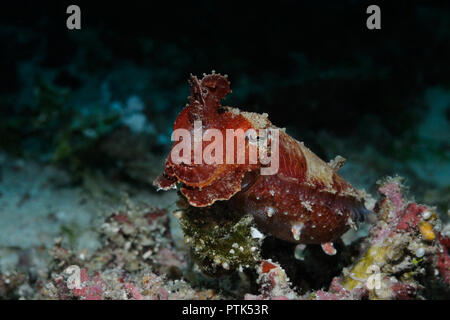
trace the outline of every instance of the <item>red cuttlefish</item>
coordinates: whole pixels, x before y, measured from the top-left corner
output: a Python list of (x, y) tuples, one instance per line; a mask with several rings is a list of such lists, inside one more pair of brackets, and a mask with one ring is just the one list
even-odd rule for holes
[[(194, 76), (190, 78), (191, 93), (188, 103), (178, 116), (174, 125), (174, 131), (178, 135), (172, 135), (172, 140), (179, 140), (173, 146), (170, 154), (166, 161), (164, 173), (153, 182), (161, 190), (175, 189), (180, 183), (180, 190), (191, 206), (199, 207), (211, 206), (217, 200), (226, 201), (235, 210), (253, 215), (258, 228), (280, 239), (300, 244), (321, 244), (325, 253), (332, 255), (336, 253), (332, 243), (351, 227), (356, 225), (368, 211), (364, 206), (362, 195), (341, 177), (337, 172), (344, 162), (338, 159), (327, 164), (301, 143), (290, 136), (282, 129), (276, 127), (267, 119), (267, 115), (240, 111), (236, 108), (221, 106), (221, 100), (230, 92), (230, 84), (226, 76), (213, 73), (200, 79)], [(233, 142), (241, 137), (241, 148)], [(231, 136), (233, 140), (224, 142), (222, 138)], [(227, 148), (225, 153), (220, 146), (225, 144)], [(268, 159), (277, 162), (275, 167)], [(240, 137), (236, 132), (245, 132)]]

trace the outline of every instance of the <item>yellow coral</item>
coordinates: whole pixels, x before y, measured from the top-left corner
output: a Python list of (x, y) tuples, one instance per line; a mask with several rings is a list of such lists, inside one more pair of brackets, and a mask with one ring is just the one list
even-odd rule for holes
[(367, 251), (363, 258), (358, 261), (353, 267), (350, 271), (350, 275), (345, 278), (342, 284), (344, 288), (351, 291), (353, 289), (359, 284), (366, 281), (371, 274), (369, 271), (369, 267), (375, 264), (376, 265), (384, 263), (386, 260), (386, 255), (390, 248), (387, 246), (371, 246)]
[(422, 221), (419, 225), (419, 229), (422, 236), (424, 240), (431, 241), (433, 241), (436, 237), (436, 236), (433, 230), (433, 226), (428, 222), (426, 221)]

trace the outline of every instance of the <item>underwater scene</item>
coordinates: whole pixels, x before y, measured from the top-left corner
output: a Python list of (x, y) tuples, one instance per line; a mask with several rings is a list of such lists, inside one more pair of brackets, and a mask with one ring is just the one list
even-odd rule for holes
[(153, 1), (3, 1), (0, 16), (0, 300), (449, 300), (450, 292), (450, 1), (414, 1), (374, 2), (349, 0), (337, 1), (219, 2), (211, 1), (157, 2)]

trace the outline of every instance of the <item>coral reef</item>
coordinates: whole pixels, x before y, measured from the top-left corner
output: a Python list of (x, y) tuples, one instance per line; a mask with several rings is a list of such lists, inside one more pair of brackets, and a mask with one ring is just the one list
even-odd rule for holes
[(127, 207), (122, 211), (114, 213), (108, 217), (101, 227), (103, 246), (89, 256), (82, 252), (77, 254), (63, 247), (59, 239), (51, 250), (53, 259), (47, 281), (40, 280), (37, 285), (38, 291), (35, 298), (44, 299), (85, 299), (89, 300), (108, 299), (163, 299), (215, 299), (221, 296), (208, 289), (202, 290), (194, 289), (185, 281), (181, 279), (181, 273), (187, 266), (186, 256), (175, 249), (175, 244), (170, 234), (168, 211), (151, 208), (145, 205), (138, 206), (128, 200)]
[[(219, 202), (210, 207), (198, 208), (188, 206), (184, 199), (180, 201), (173, 217), (167, 210), (153, 208), (148, 205), (124, 199), (125, 206), (106, 217), (100, 228), (101, 244), (93, 253), (68, 249), (59, 237), (49, 252), (53, 261), (35, 274), (19, 272), (0, 273), (0, 298), (68, 299), (259, 299), (339, 300), (378, 299), (441, 299), (450, 297), (450, 237), (432, 207), (418, 204), (405, 196), (405, 188), (399, 177), (385, 179), (379, 183), (380, 196), (373, 209), (376, 217), (367, 236), (356, 240), (346, 248), (339, 244), (339, 252), (334, 256), (328, 256), (316, 245), (298, 248), (293, 244), (264, 235), (258, 231), (251, 215), (235, 215)], [(178, 241), (174, 224), (179, 221), (184, 234), (187, 247)], [(314, 268), (313, 273), (325, 281), (317, 282), (304, 265)], [(335, 270), (327, 274), (330, 268), (327, 263), (334, 265)], [(306, 271), (299, 275), (298, 270)]]
[[(319, 290), (304, 294), (301, 299), (333, 300), (354, 299), (401, 299), (448, 298), (450, 294), (449, 277), (450, 272), (449, 237), (440, 232), (442, 226), (433, 209), (424, 205), (419, 205), (404, 197), (404, 187), (398, 177), (380, 182), (379, 191), (382, 196), (376, 205), (374, 210), (378, 218), (377, 222), (372, 225), (369, 236), (364, 239), (359, 245), (360, 254), (355, 259), (352, 265), (343, 269), (341, 275), (334, 278), (328, 290)], [(263, 261), (259, 270), (260, 276), (261, 295), (257, 296), (247, 295), (247, 298), (263, 298), (278, 299), (281, 287), (284, 293), (283, 297), (289, 297), (290, 290), (286, 289), (294, 287), (288, 281), (284, 272), (279, 265)], [(433, 290), (442, 295), (436, 296)]]
[(246, 294), (245, 297), (246, 300), (261, 300), (265, 299), (280, 300), (287, 300), (300, 299), (300, 297), (292, 288), (292, 286), (286, 273), (280, 265), (269, 260), (263, 260), (256, 268), (258, 275), (257, 283), (260, 285), (260, 295)]
[(383, 196), (376, 205), (375, 209), (379, 221), (370, 229), (370, 235), (361, 245), (362, 254), (351, 268), (344, 270), (344, 276), (341, 282), (343, 288), (350, 292), (356, 288), (362, 288), (376, 272), (380, 285), (369, 292), (369, 297), (375, 299), (401, 299), (421, 297), (421, 289), (428, 287), (418, 280), (422, 278), (432, 278), (441, 279), (443, 287), (448, 286), (448, 276), (450, 271), (448, 261), (448, 237), (442, 235), (440, 231), (442, 226), (433, 209), (423, 205), (419, 205), (405, 199), (402, 193), (403, 186), (398, 178), (390, 178), (380, 183), (379, 191)]

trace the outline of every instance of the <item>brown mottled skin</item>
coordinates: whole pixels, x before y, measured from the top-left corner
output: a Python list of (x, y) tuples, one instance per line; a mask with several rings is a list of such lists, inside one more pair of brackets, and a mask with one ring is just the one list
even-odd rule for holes
[[(322, 244), (336, 240), (366, 211), (358, 192), (338, 175), (332, 167), (319, 158), (301, 143), (280, 130), (279, 135), (279, 171), (273, 175), (260, 175), (260, 169), (263, 165), (259, 162), (255, 165), (249, 165), (247, 160), (245, 164), (197, 164), (174, 164), (169, 156), (166, 161), (164, 173), (153, 182), (160, 189), (175, 188), (177, 183), (181, 183), (181, 192), (192, 206), (201, 207), (209, 206), (219, 200), (225, 200), (232, 209), (253, 215), (258, 226), (261, 230), (283, 240), (299, 243), (313, 243)], [(191, 92), (188, 105), (181, 111), (175, 122), (174, 129), (183, 128), (193, 131), (194, 120), (202, 120), (204, 130), (211, 128), (219, 129), (225, 135), (225, 129), (254, 129), (275, 128), (265, 115), (245, 112), (233, 108), (220, 106), (220, 102), (230, 90), (228, 80), (223, 75), (211, 74), (199, 80), (193, 75), (190, 80)], [(246, 139), (246, 156), (248, 154), (249, 143)], [(203, 148), (211, 142), (203, 141)]]

